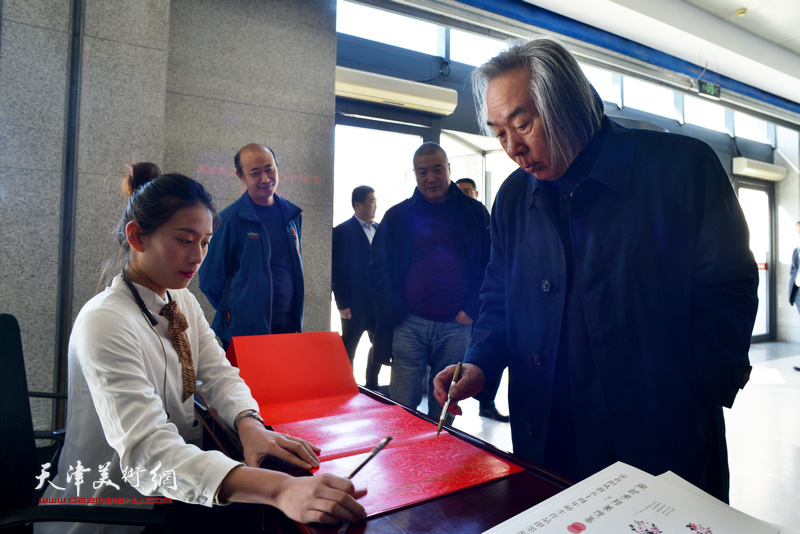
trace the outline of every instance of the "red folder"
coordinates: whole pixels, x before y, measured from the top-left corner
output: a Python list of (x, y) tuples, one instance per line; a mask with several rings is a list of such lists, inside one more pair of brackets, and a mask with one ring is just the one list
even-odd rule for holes
[(385, 436), (391, 435), (393, 439), (386, 448), (368, 463), (353, 479), (357, 487), (367, 487), (368, 494), (359, 500), (371, 516), (457, 491), (519, 472), (523, 468), (444, 431), (436, 438), (436, 426), (399, 405), (383, 403), (359, 392), (340, 336), (334, 332), (234, 337), (228, 350), (228, 358), (239, 366), (241, 376), (249, 386), (266, 422), (276, 430), (301, 438), (321, 448), (320, 467), (312, 471), (347, 476)]
[(334, 332), (315, 332), (311, 333), (266, 335), (234, 337), (228, 349), (227, 356), (231, 363), (239, 367), (242, 376), (248, 384), (255, 399), (261, 404), (273, 404), (312, 399), (348, 394), (357, 395), (359, 391), (354, 379), (351, 367), (340, 336)]

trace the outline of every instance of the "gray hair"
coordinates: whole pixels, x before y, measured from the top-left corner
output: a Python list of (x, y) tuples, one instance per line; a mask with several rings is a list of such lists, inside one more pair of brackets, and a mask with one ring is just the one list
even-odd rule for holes
[(530, 93), (543, 124), (546, 140), (550, 149), (551, 162), (570, 162), (578, 155), (600, 128), (604, 114), (603, 105), (575, 59), (561, 43), (551, 38), (538, 38), (530, 41), (517, 40), (510, 43), (508, 48), (475, 70), (471, 77), (479, 124), (485, 134), (494, 135), (487, 123), (486, 92), (489, 84), (493, 79), (523, 67), (530, 72)]

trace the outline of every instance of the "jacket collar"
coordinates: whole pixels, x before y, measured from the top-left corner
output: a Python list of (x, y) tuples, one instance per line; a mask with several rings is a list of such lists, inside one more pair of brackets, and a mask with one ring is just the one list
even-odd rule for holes
[(603, 120), (603, 126), (601, 130), (603, 137), (593, 166), (588, 177), (601, 183), (621, 196), (626, 194), (632, 177), (635, 148), (632, 136), (632, 131), (613, 122), (606, 116)]
[[(599, 142), (595, 160), (586, 178), (600, 183), (621, 196), (625, 195), (628, 189), (632, 175), (633, 158), (635, 153), (634, 144), (630, 142), (630, 130), (618, 125), (604, 115), (601, 130), (595, 135), (602, 137), (591, 140)], [(541, 181), (530, 175), (528, 187), (529, 208), (533, 206), (542, 186)]]
[[(454, 198), (457, 204), (461, 199), (460, 195), (464, 197), (464, 199), (468, 198), (451, 179), (448, 189), (448, 202)], [(424, 197), (416, 186), (410, 199), (412, 203), (426, 202)]]
[[(276, 193), (274, 193), (275, 204), (280, 208), (287, 221), (291, 220), (299, 215), (302, 211), (300, 208), (282, 198)], [(255, 221), (259, 221), (253, 202), (246, 189), (240, 198), (244, 208), (239, 212), (239, 216), (245, 219)]]

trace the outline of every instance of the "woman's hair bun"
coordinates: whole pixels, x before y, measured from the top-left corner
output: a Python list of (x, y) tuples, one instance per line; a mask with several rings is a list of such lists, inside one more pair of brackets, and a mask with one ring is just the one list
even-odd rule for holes
[(129, 166), (129, 169), (122, 182), (122, 190), (126, 195), (131, 196), (134, 192), (160, 175), (162, 170), (155, 164), (150, 162), (138, 162)]

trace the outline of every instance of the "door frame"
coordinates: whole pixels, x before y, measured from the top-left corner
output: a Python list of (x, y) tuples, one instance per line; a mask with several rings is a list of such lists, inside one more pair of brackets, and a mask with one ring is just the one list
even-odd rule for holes
[(774, 341), (777, 337), (776, 275), (777, 257), (777, 238), (775, 230), (777, 226), (777, 211), (775, 207), (775, 183), (773, 182), (742, 177), (734, 175), (731, 180), (738, 199), (740, 187), (765, 192), (768, 199), (769, 223), (769, 234), (770, 248), (767, 260), (767, 293), (768, 304), (766, 309), (767, 313), (767, 334), (752, 336), (751, 342), (757, 342)]

